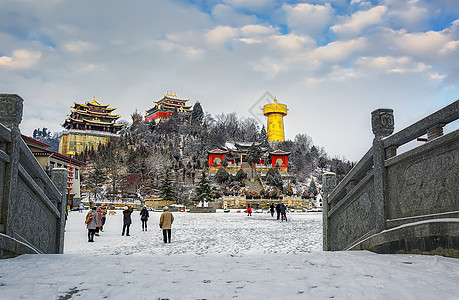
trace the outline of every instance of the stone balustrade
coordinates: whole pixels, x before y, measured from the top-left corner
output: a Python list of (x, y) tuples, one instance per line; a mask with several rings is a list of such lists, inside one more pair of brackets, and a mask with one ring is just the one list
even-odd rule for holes
[(0, 258), (5, 258), (27, 253), (63, 253), (63, 248), (66, 202), (65, 191), (67, 184), (67, 170), (63, 168), (56, 168), (51, 171), (51, 178), (47, 175), (22, 139), (19, 127), (22, 117), (23, 100), (17, 95), (5, 94), (0, 94)]
[[(459, 130), (455, 130), (447, 134), (443, 134), (443, 127), (459, 119), (459, 99), (451, 104), (393, 135), (394, 119), (392, 109), (377, 109), (372, 114), (372, 127), (375, 137), (371, 148), (341, 182), (336, 186), (335, 174), (324, 174), (323, 238), (323, 250), (335, 250), (364, 249), (382, 253), (414, 253), (437, 254), (459, 257)], [(427, 134), (427, 142), (401, 154), (397, 153), (399, 147), (408, 143)]]

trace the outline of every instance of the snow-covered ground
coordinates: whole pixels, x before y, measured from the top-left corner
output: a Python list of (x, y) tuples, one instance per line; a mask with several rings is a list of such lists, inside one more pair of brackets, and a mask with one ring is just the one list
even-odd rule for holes
[(103, 233), (92, 243), (88, 243), (84, 221), (85, 214), (71, 212), (67, 223), (64, 255), (23, 255), (17, 258), (0, 261), (0, 299), (235, 299), (454, 299), (459, 299), (459, 260), (437, 256), (399, 255), (380, 255), (369, 252), (321, 252), (321, 213), (289, 213), (289, 222), (279, 222), (266, 213), (247, 216), (243, 213), (226, 213), (204, 214), (174, 213), (175, 219), (173, 226), (172, 243), (163, 245), (158, 224), (160, 213), (151, 213), (148, 232), (141, 232), (139, 212), (134, 212), (130, 236), (121, 236), (121, 212), (109, 217)]

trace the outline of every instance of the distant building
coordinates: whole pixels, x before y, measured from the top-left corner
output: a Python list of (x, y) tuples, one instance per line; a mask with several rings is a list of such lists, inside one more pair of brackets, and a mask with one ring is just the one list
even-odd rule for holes
[(81, 201), (80, 182), (80, 170), (86, 164), (63, 154), (47, 149), (51, 146), (24, 135), (21, 136), (41, 166), (48, 174), (54, 168), (66, 168), (68, 171), (67, 193), (68, 199), (68, 205), (70, 208), (77, 207)]
[(260, 151), (260, 155), (258, 163), (251, 165), (247, 162), (247, 154), (253, 143), (240, 143), (226, 142), (224, 147), (219, 148), (207, 151), (208, 153), (208, 166), (211, 173), (217, 172), (219, 168), (223, 167), (223, 161), (226, 157), (227, 164), (226, 168), (231, 171), (236, 171), (240, 169), (249, 169), (253, 168), (263, 174), (270, 168), (277, 168), (280, 173), (286, 173), (288, 170), (288, 157), (291, 153), (280, 150), (268, 151), (268, 147), (262, 147), (260, 143), (254, 143)]
[(96, 101), (94, 96), (91, 102), (87, 102), (84, 104), (74, 102), (71, 112), (65, 120), (62, 126), (66, 129), (61, 133), (59, 143), (59, 153), (63, 154), (72, 153), (80, 153), (91, 148), (97, 149), (99, 144), (106, 145), (111, 138), (118, 137), (117, 132), (123, 128), (124, 124), (115, 124), (120, 117), (119, 115), (113, 115), (111, 112), (117, 108), (109, 108), (108, 105), (102, 105)]
[(181, 99), (177, 97), (175, 93), (167, 92), (161, 100), (154, 102), (155, 106), (146, 111), (145, 116), (145, 121), (149, 122), (153, 121), (156, 123), (160, 122), (161, 120), (169, 117), (175, 112), (182, 116), (188, 117), (191, 116), (191, 106), (186, 105), (186, 103), (190, 99)]

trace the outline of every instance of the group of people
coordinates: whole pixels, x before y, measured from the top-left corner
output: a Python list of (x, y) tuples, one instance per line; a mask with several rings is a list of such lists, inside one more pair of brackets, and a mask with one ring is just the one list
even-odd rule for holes
[[(272, 217), (274, 217), (274, 211), (276, 211), (277, 215), (277, 220), (281, 219), (281, 221), (287, 221), (287, 217), (286, 214), (287, 208), (284, 203), (278, 203), (275, 207), (273, 203), (271, 203), (270, 206), (270, 212)], [(246, 211), (247, 212), (247, 216), (252, 216), (252, 209), (251, 204), (248, 204)]]
[(284, 203), (278, 203), (275, 207), (273, 203), (271, 203), (270, 206), (270, 212), (272, 217), (274, 217), (274, 211), (276, 211), (277, 216), (277, 220), (281, 219), (281, 221), (287, 221), (287, 217), (286, 214), (287, 208)]
[(103, 227), (106, 221), (107, 211), (107, 207), (104, 205), (100, 206), (93, 206), (91, 210), (92, 211), (89, 211), (86, 217), (85, 222), (87, 226), (88, 232), (88, 242), (94, 242), (94, 236), (100, 236), (100, 232), (103, 232)]
[[(88, 242), (94, 242), (94, 236), (100, 236), (99, 232), (103, 232), (103, 227), (105, 223), (107, 214), (107, 209), (105, 205), (101, 206), (93, 206), (91, 210), (87, 214), (85, 222), (88, 230)], [(159, 226), (162, 230), (164, 243), (171, 243), (171, 226), (174, 220), (172, 213), (168, 211), (168, 207), (166, 206), (162, 209), (165, 211), (161, 214)], [(125, 206), (123, 212), (123, 219), (122, 236), (130, 236), (130, 226), (132, 223), (132, 216), (133, 208), (131, 207)], [(149, 213), (145, 204), (140, 212), (142, 227), (142, 231), (148, 231), (147, 225), (149, 217)]]

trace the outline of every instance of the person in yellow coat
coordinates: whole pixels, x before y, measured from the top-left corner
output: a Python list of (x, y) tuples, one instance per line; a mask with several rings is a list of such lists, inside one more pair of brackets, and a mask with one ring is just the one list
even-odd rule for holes
[(171, 226), (174, 220), (172, 213), (168, 211), (168, 207), (166, 205), (163, 209), (164, 211), (161, 215), (160, 219), (160, 223), (159, 225), (163, 232), (163, 237), (164, 243), (170, 243), (171, 241)]

